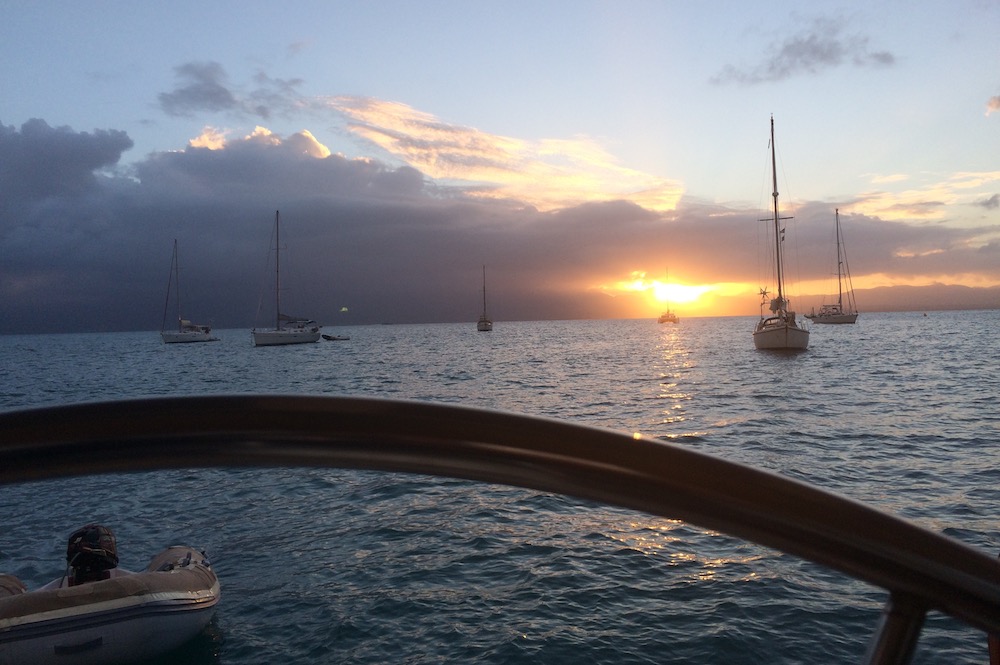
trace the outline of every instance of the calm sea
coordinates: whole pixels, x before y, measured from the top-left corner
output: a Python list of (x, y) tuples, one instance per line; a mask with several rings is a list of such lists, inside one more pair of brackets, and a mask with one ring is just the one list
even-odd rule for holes
[[(882, 591), (777, 552), (678, 522), (527, 490), (430, 477), (340, 470), (209, 470), (94, 477), (0, 487), (0, 567), (33, 587), (62, 574), (65, 539), (77, 526), (96, 520), (116, 530), (122, 566), (139, 570), (164, 546), (183, 542), (207, 550), (223, 583), (223, 601), (208, 631), (162, 663), (510, 663), (855, 663), (861, 659), (885, 598)], [(864, 314), (855, 326), (814, 326), (809, 352), (788, 356), (753, 350), (751, 318), (684, 319), (678, 326), (648, 320), (496, 323), (493, 333), (476, 333), (474, 324), (369, 326), (336, 329), (351, 340), (289, 347), (252, 348), (248, 330), (221, 330), (217, 343), (165, 346), (156, 332), (0, 337), (0, 410), (140, 396), (262, 393), (372, 396), (450, 402), (552, 417), (652, 436), (795, 477), (882, 508), (994, 554), (1000, 552), (1000, 335), (1000, 312)], [(915, 662), (985, 663), (985, 636), (932, 614)]]

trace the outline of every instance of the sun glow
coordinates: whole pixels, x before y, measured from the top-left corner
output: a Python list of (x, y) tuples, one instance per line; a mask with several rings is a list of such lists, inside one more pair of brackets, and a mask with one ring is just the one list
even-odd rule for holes
[(703, 295), (713, 289), (709, 286), (692, 286), (675, 283), (662, 283), (657, 281), (653, 281), (651, 287), (652, 295), (658, 302), (662, 303), (683, 304), (695, 302)]
[(714, 295), (720, 294), (723, 285), (690, 285), (674, 281), (663, 281), (648, 278), (645, 272), (637, 271), (630, 274), (629, 278), (599, 287), (601, 291), (610, 295), (620, 295), (629, 294), (638, 296), (652, 309), (667, 307), (675, 308), (679, 305), (684, 311), (703, 310), (709, 307)]

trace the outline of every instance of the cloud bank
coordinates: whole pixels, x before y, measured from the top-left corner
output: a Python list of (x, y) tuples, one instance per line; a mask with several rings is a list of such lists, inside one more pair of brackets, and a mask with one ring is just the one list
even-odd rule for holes
[[(160, 325), (173, 238), (179, 241), (186, 316), (226, 328), (266, 323), (258, 318), (259, 303), (269, 301), (267, 264), (275, 209), (282, 212), (289, 309), (328, 324), (471, 321), (478, 315), (482, 266), (487, 265), (491, 284), (491, 311), (497, 320), (655, 316), (648, 290), (669, 265), (670, 277), (690, 285), (709, 285), (715, 314), (756, 314), (755, 290), (761, 279), (757, 253), (763, 246), (759, 210), (700, 202), (677, 194), (669, 206), (650, 205), (605, 191), (603, 200), (574, 199), (573, 178), (607, 155), (580, 157), (578, 167), (565, 166), (565, 178), (552, 177), (555, 192), (535, 199), (562, 202), (558, 208), (533, 205), (531, 190), (501, 176), (523, 167), (546, 175), (547, 163), (531, 164), (533, 150), (512, 149), (503, 138), (444, 124), (406, 108), (376, 102), (338, 97), (335, 103), (368, 131), (416, 151), (420, 165), (440, 146), (444, 167), (456, 182), (371, 158), (351, 159), (332, 152), (308, 130), (281, 137), (262, 127), (242, 136), (208, 130), (182, 150), (150, 154), (125, 173), (118, 162), (132, 143), (125, 132), (111, 129), (80, 132), (34, 119), (17, 128), (0, 125), (0, 180), (6, 193), (0, 213), (0, 332), (157, 329)], [(970, 276), (1000, 284), (997, 229), (960, 229), (933, 222), (915, 226), (844, 211), (857, 201), (840, 205), (856, 283), (868, 275), (873, 286)], [(796, 207), (793, 234), (800, 263), (791, 269), (804, 284), (829, 280), (833, 205), (815, 201)], [(490, 196), (464, 179), (485, 168), (492, 174)], [(996, 209), (995, 199), (978, 204), (985, 211)], [(470, 171), (456, 168), (462, 154)]]

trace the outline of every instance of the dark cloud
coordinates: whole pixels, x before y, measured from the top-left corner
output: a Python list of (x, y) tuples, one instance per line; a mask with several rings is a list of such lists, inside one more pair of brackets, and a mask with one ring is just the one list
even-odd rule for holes
[(298, 98), (297, 87), (303, 82), (299, 79), (274, 79), (261, 72), (254, 77), (255, 88), (245, 93), (230, 85), (224, 68), (218, 62), (191, 62), (174, 68), (180, 85), (172, 91), (158, 94), (160, 109), (172, 116), (192, 116), (200, 112), (233, 112), (259, 118), (266, 119), (295, 107)]
[(980, 201), (975, 204), (988, 210), (994, 210), (1000, 208), (1000, 194), (995, 194), (985, 199)]
[(389, 200), (420, 195), (423, 191), (423, 178), (419, 172), (409, 167), (390, 169), (372, 160), (349, 160), (337, 154), (321, 159), (309, 156), (309, 150), (302, 145), (310, 140), (299, 134), (282, 141), (261, 137), (232, 142), (223, 151), (189, 147), (186, 151), (157, 153), (135, 166), (144, 191), (161, 199), (169, 199), (184, 190), (190, 198), (215, 200), (240, 199), (254, 206), (272, 207), (269, 201), (323, 199), (373, 199)]
[(98, 183), (97, 171), (116, 165), (123, 152), (131, 148), (134, 144), (125, 132), (113, 130), (96, 130), (91, 133), (74, 131), (67, 127), (51, 128), (44, 120), (33, 119), (24, 123), (20, 128), (0, 126), (0, 209), (5, 219), (0, 220), (0, 234), (8, 230), (11, 218), (33, 205), (60, 198), (64, 200), (82, 197), (94, 191)]
[[(193, 149), (150, 155), (137, 165), (131, 177), (95, 174), (112, 165), (129, 142), (123, 132), (80, 134), (34, 121), (26, 132), (3, 128), (4, 146), (29, 142), (64, 149), (0, 150), (5, 172), (56, 170), (69, 155), (75, 176), (53, 176), (54, 183), (86, 182), (86, 196), (78, 196), (79, 187), (31, 180), (21, 189), (45, 194), (20, 197), (20, 211), (0, 210), (0, 332), (158, 329), (160, 324), (174, 238), (180, 245), (185, 316), (224, 328), (251, 328), (272, 276), (267, 265), (275, 209), (281, 209), (287, 311), (311, 316), (325, 324), (400, 322), (474, 321), (479, 312), (482, 265), (490, 273), (490, 309), (496, 320), (635, 317), (641, 298), (603, 288), (640, 270), (659, 277), (665, 268), (687, 283), (752, 282), (759, 273), (755, 248), (763, 226), (757, 211), (684, 200), (666, 216), (623, 201), (590, 203), (548, 213), (502, 201), (475, 200), (431, 182), (411, 167), (394, 168), (370, 159), (351, 160), (317, 151), (317, 142), (306, 133), (284, 138), (261, 134), (230, 142), (224, 150)], [(914, 226), (854, 215), (841, 215), (854, 277), (877, 271), (904, 277), (967, 271), (996, 276), (999, 264), (996, 247), (974, 249), (969, 240), (981, 232), (932, 225)], [(799, 280), (826, 278), (832, 249), (833, 209), (816, 202), (796, 209), (790, 236), (799, 257), (787, 267)], [(755, 314), (756, 300), (734, 303)]]
[(763, 61), (756, 65), (746, 66), (728, 65), (711, 80), (715, 83), (730, 83), (753, 84), (780, 81), (799, 75), (820, 73), (825, 70), (847, 65), (862, 67), (891, 66), (896, 58), (888, 51), (870, 51), (868, 38), (860, 35), (844, 35), (844, 26), (840, 21), (828, 18), (818, 18), (809, 26), (800, 32), (786, 38), (770, 49)]
[(276, 114), (285, 112), (296, 107), (297, 101), (301, 96), (297, 88), (303, 83), (302, 79), (284, 79), (272, 78), (259, 71), (254, 78), (257, 87), (250, 91), (243, 105), (248, 112), (255, 116), (267, 119)]
[(173, 91), (159, 94), (160, 108), (169, 115), (178, 116), (189, 116), (199, 111), (224, 111), (236, 108), (238, 103), (234, 95), (227, 86), (227, 77), (223, 68), (219, 63), (210, 62), (206, 63), (188, 63), (175, 68), (175, 72), (182, 85)]

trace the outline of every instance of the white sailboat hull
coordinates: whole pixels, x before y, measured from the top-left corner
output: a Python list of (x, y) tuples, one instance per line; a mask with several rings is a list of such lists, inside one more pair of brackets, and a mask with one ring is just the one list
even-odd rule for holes
[(161, 331), (161, 337), (163, 342), (168, 344), (175, 343), (182, 343), (203, 342), (218, 341), (217, 337), (212, 336), (210, 332), (194, 331)]
[(858, 317), (858, 313), (839, 313), (837, 314), (827, 314), (807, 315), (808, 318), (815, 323), (820, 324), (854, 324)]
[(252, 337), (255, 346), (266, 346), (300, 344), (317, 342), (321, 338), (320, 327), (313, 327), (315, 328), (287, 330), (289, 329), (269, 330), (256, 330), (252, 331)]
[(772, 319), (761, 320), (753, 334), (753, 338), (756, 349), (779, 349), (804, 350), (808, 348), (809, 338), (809, 331), (791, 322)]

